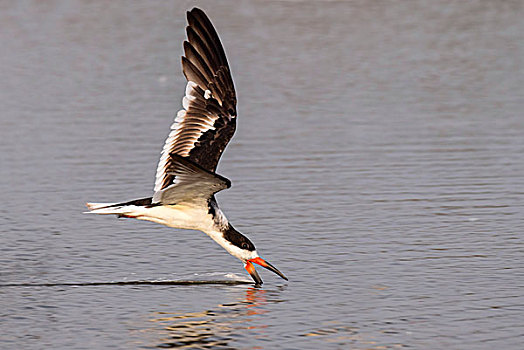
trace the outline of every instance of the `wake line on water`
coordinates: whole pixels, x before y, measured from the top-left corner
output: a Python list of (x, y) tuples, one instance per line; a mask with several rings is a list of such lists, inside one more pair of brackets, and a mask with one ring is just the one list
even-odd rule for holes
[(73, 287), (78, 286), (89, 286), (124, 285), (172, 285), (176, 286), (185, 285), (235, 285), (250, 284), (254, 283), (250, 281), (224, 280), (184, 280), (162, 281), (158, 281), (139, 280), (135, 281), (120, 281), (98, 282), (73, 282), (51, 283), (22, 283), (0, 284), (0, 288), (5, 287), (65, 287), (69, 286)]

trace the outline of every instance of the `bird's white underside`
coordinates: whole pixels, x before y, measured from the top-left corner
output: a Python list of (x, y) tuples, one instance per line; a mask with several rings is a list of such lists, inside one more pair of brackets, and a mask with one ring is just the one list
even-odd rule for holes
[(240, 248), (232, 244), (224, 238), (222, 230), (229, 224), (225, 215), (217, 206), (214, 206), (216, 220), (209, 212), (207, 205), (203, 205), (203, 203), (187, 204), (165, 205), (149, 207), (131, 205), (116, 207), (107, 207), (111, 203), (88, 203), (89, 213), (108, 215), (121, 215), (147, 221), (151, 221), (157, 223), (170, 227), (182, 229), (197, 230), (205, 233), (232, 255), (243, 261), (258, 257), (256, 250), (251, 252)]

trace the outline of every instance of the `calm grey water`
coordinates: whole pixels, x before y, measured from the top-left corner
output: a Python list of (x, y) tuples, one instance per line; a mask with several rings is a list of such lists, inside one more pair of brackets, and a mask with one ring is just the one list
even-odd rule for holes
[[(252, 239), (263, 256), (289, 276), (289, 283), (265, 270), (260, 272), (266, 284), (260, 290), (248, 285), (88, 285), (96, 282), (212, 279), (231, 280), (248, 278), (241, 264), (202, 233), (172, 229), (151, 223), (82, 214), (85, 202), (129, 200), (151, 195), (158, 156), (186, 86), (180, 68), (186, 12), (195, 2), (14, 1), (0, 3), (0, 190), (2, 202), (0, 209), (0, 349), (151, 349), (155, 348), (272, 349), (521, 349), (524, 338), (524, 113), (524, 4), (518, 1), (467, 1), (371, 2), (365, 1), (199, 2), (218, 28), (231, 64), (239, 99), (239, 127), (219, 166), (219, 173), (233, 180), (233, 188), (218, 195), (218, 201), (233, 224)], [(58, 283), (54, 286), (34, 286), (40, 283)]]

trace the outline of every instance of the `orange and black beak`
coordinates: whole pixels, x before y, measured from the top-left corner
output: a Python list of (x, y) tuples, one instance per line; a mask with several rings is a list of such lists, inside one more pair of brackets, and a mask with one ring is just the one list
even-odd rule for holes
[(253, 259), (249, 259), (246, 263), (245, 267), (246, 269), (250, 274), (257, 285), (261, 285), (263, 282), (252, 263), (255, 263), (275, 273), (287, 281), (288, 279), (286, 276), (275, 267), (268, 262), (259, 257)]

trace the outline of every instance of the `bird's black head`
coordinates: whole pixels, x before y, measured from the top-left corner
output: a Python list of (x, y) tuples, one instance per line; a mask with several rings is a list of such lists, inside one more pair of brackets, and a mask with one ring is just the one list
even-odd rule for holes
[(230, 223), (229, 226), (227, 230), (223, 233), (225, 239), (235, 246), (243, 250), (246, 250), (252, 252), (256, 249), (253, 243), (246, 237), (242, 234), (236, 230), (234, 228)]

